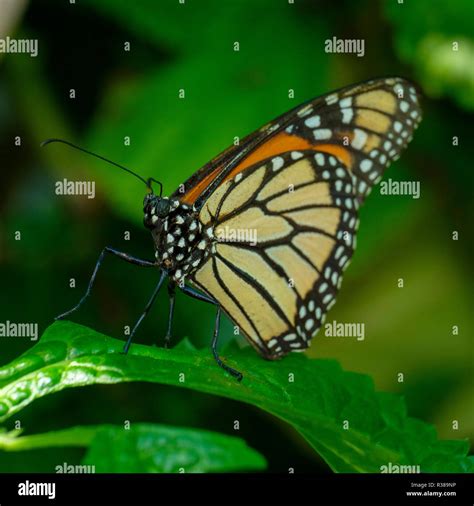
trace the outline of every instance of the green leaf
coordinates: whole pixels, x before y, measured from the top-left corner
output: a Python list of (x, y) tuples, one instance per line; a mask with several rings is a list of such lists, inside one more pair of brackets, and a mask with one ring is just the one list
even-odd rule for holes
[(222, 472), (265, 469), (266, 465), (265, 459), (256, 451), (248, 447), (242, 439), (208, 431), (142, 423), (133, 425), (128, 429), (114, 425), (82, 426), (30, 436), (18, 437), (21, 432), (16, 430), (6, 433), (0, 433), (0, 449), (8, 451), (17, 451), (43, 448), (72, 446), (89, 447), (82, 464), (94, 467), (95, 472), (173, 473), (178, 472), (196, 473), (203, 472)]
[(472, 63), (474, 56), (474, 40), (472, 36), (472, 24), (474, 20), (474, 3), (470, 0), (458, 0), (458, 2), (450, 2), (425, 0), (401, 4), (394, 2), (386, 2), (384, 6), (387, 17), (395, 27), (395, 48), (400, 58), (413, 66), (418, 80), (423, 86), (424, 91), (432, 97), (452, 96), (463, 108), (474, 110), (474, 67)]
[(95, 465), (97, 472), (135, 472), (140, 473), (165, 472), (169, 473), (184, 472), (200, 473), (205, 472), (224, 472), (244, 470), (263, 470), (266, 466), (265, 458), (247, 446), (244, 441), (238, 438), (207, 431), (145, 424), (132, 425), (128, 431), (118, 427), (108, 427), (98, 433), (83, 461), (87, 465)]
[(15, 429), (8, 432), (4, 429), (0, 427), (0, 450), (7, 451), (24, 451), (44, 448), (59, 447), (86, 447), (90, 445), (101, 426), (94, 426), (79, 426), (51, 432), (19, 437), (23, 431), (19, 429)]
[(465, 472), (474, 468), (466, 456), (469, 444), (464, 441), (452, 442), (438, 441), (434, 427), (406, 416), (404, 401), (393, 395), (376, 393), (371, 378), (364, 375), (343, 371), (337, 362), (332, 360), (310, 359), (303, 355), (294, 354), (278, 362), (263, 361), (252, 349), (239, 350), (234, 346), (229, 348), (224, 358), (228, 364), (244, 372), (244, 379), (240, 384), (217, 367), (208, 349), (191, 351), (183, 346), (173, 349), (164, 349), (134, 344), (128, 355), (120, 354), (124, 343), (70, 322), (57, 322), (46, 330), (40, 342), (22, 356), (0, 369), (0, 420), (5, 420), (38, 398), (67, 388), (86, 385), (135, 381), (148, 381), (183, 387), (226, 397), (252, 404), (286, 421), (299, 431), (334, 470), (340, 472), (379, 472), (383, 464), (419, 465), (422, 472), (437, 472), (448, 471)]

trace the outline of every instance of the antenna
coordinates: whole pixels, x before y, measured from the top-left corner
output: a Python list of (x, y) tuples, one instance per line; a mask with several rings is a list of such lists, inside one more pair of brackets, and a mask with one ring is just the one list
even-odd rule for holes
[(161, 198), (163, 190), (163, 186), (161, 182), (151, 177), (149, 177), (146, 182), (147, 186), (152, 190), (151, 183), (153, 182), (159, 185), (160, 191), (159, 197), (160, 196)]
[(153, 194), (153, 190), (150, 183), (154, 182), (160, 186), (160, 197), (162, 194), (162, 184), (158, 181), (153, 178), (149, 178), (146, 180), (136, 173), (129, 169), (100, 155), (99, 155), (65, 140), (57, 138), (51, 138), (42, 142), (40, 146), (43, 147), (47, 145), (55, 142), (62, 143), (71, 147), (102, 160), (123, 170), (134, 176), (144, 183)]

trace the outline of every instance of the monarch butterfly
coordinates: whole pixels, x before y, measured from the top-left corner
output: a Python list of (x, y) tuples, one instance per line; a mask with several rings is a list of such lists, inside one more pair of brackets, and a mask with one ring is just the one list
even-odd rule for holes
[[(397, 77), (372, 80), (341, 89), (298, 106), (244, 138), (238, 145), (231, 146), (195, 173), (169, 197), (162, 197), (162, 184), (150, 177), (147, 181), (129, 169), (61, 139), (49, 139), (43, 143), (62, 142), (115, 165), (139, 178), (149, 188), (143, 202), (144, 224), (151, 232), (155, 249), (155, 261), (141, 260), (107, 246), (100, 255), (85, 294), (77, 305), (56, 318), (64, 318), (80, 307), (89, 294), (104, 256), (109, 253), (134, 264), (159, 269), (160, 278), (145, 309), (132, 330), (124, 348), (126, 354), (138, 326), (149, 311), (165, 279), (169, 279), (168, 288), (170, 300), (166, 347), (170, 340), (176, 286), (189, 296), (215, 305), (217, 309), (211, 349), (217, 363), (240, 381), (243, 374), (224, 363), (216, 351), (222, 309), (242, 331), (257, 351), (266, 359), (277, 359), (290, 352), (304, 350), (323, 323), (341, 285), (342, 277), (355, 248), (358, 223), (358, 209), (391, 162), (397, 160), (421, 120), (417, 92), (412, 83)], [(256, 241), (252, 242), (224, 240), (231, 230), (255, 230)], [(152, 182), (159, 183), (160, 191), (157, 196), (152, 189)]]

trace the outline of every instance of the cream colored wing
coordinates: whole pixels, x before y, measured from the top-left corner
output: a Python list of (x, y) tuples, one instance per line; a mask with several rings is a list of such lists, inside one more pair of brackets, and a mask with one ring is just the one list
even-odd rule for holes
[(190, 276), (191, 282), (217, 300), (223, 309), (238, 326), (261, 354), (268, 358), (276, 358), (290, 351), (306, 348), (312, 336), (322, 324), (326, 313), (333, 304), (342, 278), (342, 273), (352, 255), (357, 224), (357, 214), (351, 176), (345, 167), (331, 154), (297, 151), (280, 155), (241, 173), (225, 183), (213, 194), (204, 207), (200, 217), (205, 226), (212, 225), (215, 241), (212, 254), (207, 262)]
[(355, 246), (355, 234), (358, 224), (357, 209), (381, 178), (386, 167), (397, 158), (410, 140), (421, 118), (421, 112), (416, 91), (412, 84), (402, 78), (384, 78), (348, 87), (306, 103), (275, 120), (266, 130), (265, 142), (256, 142), (250, 149), (245, 143), (237, 165), (231, 160), (225, 167), (202, 178), (192, 199), (188, 194), (182, 199), (193, 204), (195, 196), (210, 193), (200, 211), (200, 218), (205, 226), (213, 225), (215, 244), (207, 262), (190, 274), (189, 281), (216, 299), (262, 355), (273, 358), (306, 348), (332, 306), (341, 283), (343, 270), (347, 267)]

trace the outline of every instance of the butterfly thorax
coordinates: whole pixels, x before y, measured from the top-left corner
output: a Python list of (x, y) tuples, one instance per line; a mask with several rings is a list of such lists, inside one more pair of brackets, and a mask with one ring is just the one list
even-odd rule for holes
[(150, 230), (154, 241), (156, 261), (158, 266), (168, 272), (169, 276), (179, 283), (183, 281), (185, 277), (200, 266), (211, 250), (212, 239), (208, 231), (203, 229), (203, 226), (199, 219), (197, 211), (192, 207), (182, 203), (178, 199), (148, 195), (144, 199), (144, 226)]

